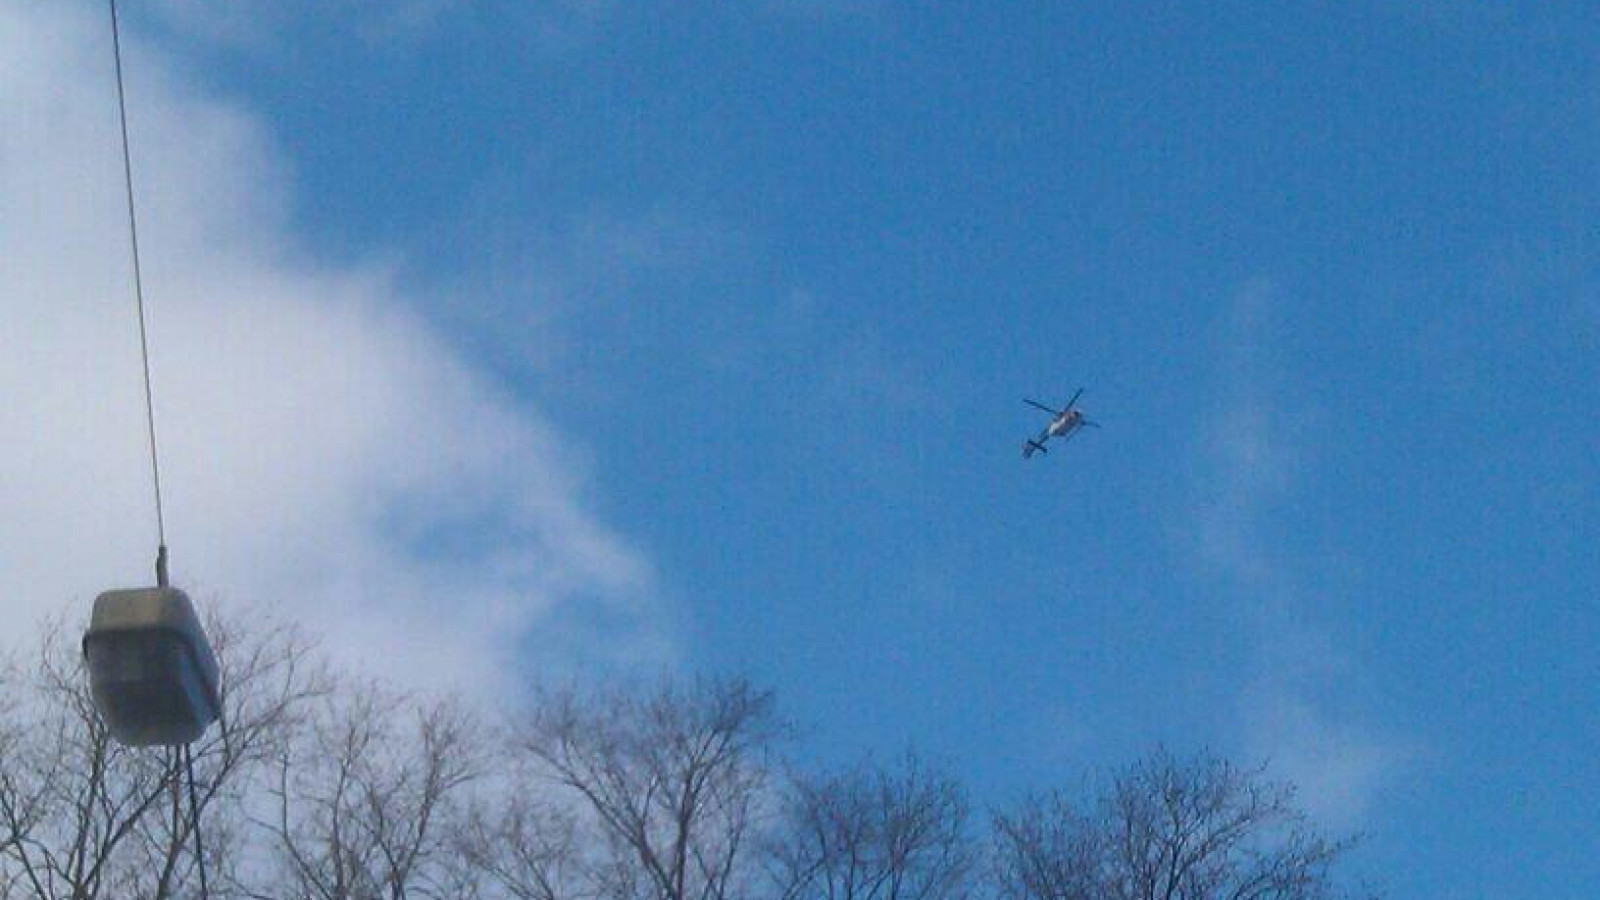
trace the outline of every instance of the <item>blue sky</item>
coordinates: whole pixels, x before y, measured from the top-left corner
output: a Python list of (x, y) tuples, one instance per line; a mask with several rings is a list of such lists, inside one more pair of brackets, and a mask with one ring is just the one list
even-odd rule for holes
[[(405, 288), (405, 305), (486, 378), (509, 407), (539, 410), (562, 435), (589, 509), (647, 562), (674, 656), (684, 668), (744, 672), (773, 687), (824, 758), (912, 746), (957, 768), (988, 801), (1121, 762), (1156, 744), (1271, 760), (1327, 823), (1368, 834), (1356, 867), (1398, 897), (1576, 897), (1600, 876), (1600, 654), (1600, 70), (1600, 21), (1591, 5), (1472, 2), (819, 3), (414, 2), (380, 14), (353, 4), (267, 4), (224, 15), (175, 0), (127, 6), (136, 33), (190, 89), (251, 116), (283, 169), (284, 232), (314, 267), (385, 265)], [(1077, 386), (1104, 429), (1024, 464), (1019, 445), (1040, 423), (1021, 397), (1062, 402)], [(616, 622), (593, 609), (542, 625), (568, 635), (603, 634)], [(497, 518), (454, 524), (473, 540), (515, 546)], [(520, 663), (537, 675), (549, 639), (531, 634)]]

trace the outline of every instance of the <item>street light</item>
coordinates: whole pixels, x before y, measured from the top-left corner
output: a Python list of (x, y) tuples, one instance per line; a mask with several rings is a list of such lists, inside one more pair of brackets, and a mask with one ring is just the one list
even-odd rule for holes
[(88, 665), (92, 697), (113, 737), (121, 744), (138, 747), (185, 745), (197, 739), (220, 714), (217, 661), (187, 594), (171, 587), (105, 591), (95, 602), (90, 627), (82, 641)]

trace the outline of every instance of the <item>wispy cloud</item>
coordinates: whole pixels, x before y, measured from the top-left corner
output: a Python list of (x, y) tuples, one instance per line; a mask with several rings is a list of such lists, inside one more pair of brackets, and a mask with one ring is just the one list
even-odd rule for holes
[[(265, 604), (306, 622), (339, 656), (418, 683), (481, 686), (513, 679), (531, 647), (542, 664), (599, 656), (659, 662), (672, 651), (648, 562), (588, 509), (581, 455), (537, 413), (497, 385), (411, 310), (398, 280), (381, 266), (337, 267), (319, 262), (298, 243), (279, 199), (291, 191), (270, 142), (247, 113), (181, 86), (161, 68), (156, 47), (136, 45), (141, 74), (134, 99), (136, 158), (141, 180), (159, 409), (175, 574), (200, 596)], [(101, 588), (147, 582), (154, 535), (146, 468), (135, 322), (132, 311), (104, 23), (77, 6), (10, 4), (0, 8), (0, 98), (0, 257), (8, 261), (0, 293), (0, 435), (0, 590), (8, 599), (8, 639), (43, 614), (85, 606)], [(605, 630), (572, 628), (590, 618), (607, 622)]]
[(1305, 806), (1325, 821), (1346, 827), (1358, 823), (1409, 755), (1409, 742), (1367, 723), (1358, 702), (1364, 683), (1357, 663), (1316, 620), (1314, 591), (1307, 591), (1281, 540), (1275, 539), (1279, 517), (1312, 475), (1311, 435), (1315, 434), (1316, 412), (1294, 402), (1292, 381), (1277, 354), (1277, 317), (1286, 299), (1281, 288), (1265, 280), (1246, 286), (1232, 298), (1218, 341), (1220, 409), (1209, 418), (1202, 443), (1206, 458), (1195, 499), (1195, 552), (1204, 569), (1235, 597), (1257, 644), (1255, 670), (1241, 689), (1240, 702), (1247, 752), (1270, 759), (1274, 774), (1298, 784)]

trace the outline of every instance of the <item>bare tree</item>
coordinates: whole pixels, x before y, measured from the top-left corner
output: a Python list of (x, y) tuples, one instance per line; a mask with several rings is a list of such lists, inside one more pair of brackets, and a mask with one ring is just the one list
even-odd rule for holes
[(473, 718), (454, 699), (427, 703), (364, 682), (329, 696), (278, 754), (270, 787), (271, 816), (256, 823), (275, 839), (280, 861), (278, 891), (270, 896), (303, 900), (389, 900), (457, 896), (462, 880), (451, 838), (463, 825), (467, 786), (482, 772), (484, 741)]
[(991, 856), (995, 887), (999, 900), (1106, 900), (1101, 888), (1105, 879), (1107, 830), (1081, 813), (1061, 793), (1032, 798), (1014, 812), (993, 817), (993, 850)]
[(568, 791), (584, 808), (595, 839), (585, 869), (594, 892), (611, 900), (725, 900), (742, 896), (753, 858), (752, 835), (768, 782), (773, 742), (780, 732), (770, 694), (737, 681), (698, 681), (688, 686), (667, 685), (650, 691), (615, 691), (580, 697), (572, 692), (545, 694), (519, 730), (515, 743), (542, 775)]
[(1084, 814), (1064, 794), (1035, 799), (995, 820), (995, 871), (1002, 900), (1075, 900), (1092, 897), (1114, 900), (1326, 900), (1339, 896), (1331, 868), (1351, 844), (1323, 837), (1293, 805), (1293, 788), (1267, 781), (1260, 770), (1245, 770), (1210, 755), (1182, 761), (1160, 751), (1120, 774), (1103, 797)]
[[(0, 882), (9, 893), (0, 896), (84, 900), (105, 896), (162, 899), (179, 896), (193, 884), (193, 816), (181, 784), (177, 753), (168, 749), (131, 750), (114, 743), (93, 705), (80, 652), (63, 627), (48, 627), (32, 664), (9, 667), (7, 702), (0, 731)], [(211, 626), (225, 685), (223, 722), (196, 745), (197, 804), (204, 813), (217, 798), (239, 789), (310, 685), (304, 667), (310, 650), (293, 629), (271, 626), (236, 632), (215, 619)], [(224, 839), (207, 848), (212, 864), (228, 868), (230, 843)], [(216, 832), (226, 838), (227, 823), (219, 820)]]
[(23, 895), (49, 900), (89, 900), (108, 892), (121, 896), (132, 888), (132, 868), (118, 865), (141, 820), (167, 793), (177, 774), (169, 754), (133, 752), (116, 744), (101, 722), (90, 697), (80, 657), (59, 626), (48, 628), (34, 661), (17, 674), (22, 696), (13, 713), (25, 716), (28, 724), (13, 734), (0, 765), (0, 817), (8, 834), (5, 866), (26, 889)]
[(838, 773), (795, 776), (787, 788), (781, 810), (781, 824), (769, 841), (768, 867), (779, 900), (959, 900), (970, 895), (979, 856), (970, 828), (970, 809), (963, 789), (954, 778), (931, 770), (909, 755), (893, 770), (859, 765)]
[[(1208, 755), (1181, 760), (1159, 751), (1079, 798), (1062, 792), (1037, 796), (994, 817), (987, 842), (979, 843), (965, 793), (957, 781), (909, 756), (887, 767), (868, 764), (777, 779), (776, 756), (784, 733), (769, 694), (738, 680), (543, 694), (502, 741), (455, 699), (425, 701), (375, 684), (331, 678), (297, 630), (255, 623), (241, 630), (223, 619), (209, 625), (223, 670), (223, 721), (192, 748), (212, 896), (220, 900), (882, 900), (961, 900), (991, 894), (998, 900), (1335, 900), (1335, 869), (1351, 844), (1325, 837), (1295, 808), (1292, 789)], [(126, 749), (114, 743), (95, 710), (76, 642), (61, 628), (48, 631), (36, 656), (0, 661), (0, 900), (176, 900), (197, 895), (196, 817), (174, 751)]]
[(141, 870), (155, 879), (148, 896), (156, 898), (176, 897), (179, 886), (194, 884), (195, 829), (199, 824), (216, 894), (248, 895), (247, 881), (260, 874), (251, 867), (249, 824), (244, 814), (247, 800), (313, 703), (331, 691), (330, 675), (300, 629), (257, 614), (248, 628), (225, 616), (211, 615), (207, 627), (220, 666), (222, 713), (219, 724), (191, 748), (195, 778), (194, 809), (175, 778), (160, 809), (140, 822)]
[(477, 805), (455, 844), (471, 871), (478, 876), (474, 886), (492, 894), (519, 900), (584, 900), (593, 894), (583, 875), (584, 855), (580, 852), (576, 817), (567, 809), (548, 798), (533, 796), (525, 783), (515, 783), (508, 789)]

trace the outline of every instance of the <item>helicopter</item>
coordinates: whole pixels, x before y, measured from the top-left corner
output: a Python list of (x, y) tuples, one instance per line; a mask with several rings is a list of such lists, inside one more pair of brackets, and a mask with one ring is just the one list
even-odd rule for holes
[(1098, 424), (1087, 419), (1082, 410), (1074, 408), (1084, 392), (1084, 388), (1079, 388), (1065, 407), (1059, 410), (1030, 399), (1024, 398), (1024, 402), (1040, 410), (1051, 414), (1053, 418), (1037, 438), (1029, 439), (1025, 442), (1022, 453), (1024, 459), (1029, 459), (1036, 453), (1048, 453), (1045, 443), (1053, 437), (1068, 441), (1080, 428), (1089, 427), (1100, 428)]

